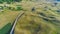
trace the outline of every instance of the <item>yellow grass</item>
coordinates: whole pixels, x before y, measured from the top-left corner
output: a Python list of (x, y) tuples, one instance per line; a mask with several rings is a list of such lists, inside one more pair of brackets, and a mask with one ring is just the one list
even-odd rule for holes
[(3, 11), (5, 12), (0, 12), (0, 29), (5, 25), (9, 23), (13, 23), (13, 22), (17, 16), (20, 12), (21, 11)]

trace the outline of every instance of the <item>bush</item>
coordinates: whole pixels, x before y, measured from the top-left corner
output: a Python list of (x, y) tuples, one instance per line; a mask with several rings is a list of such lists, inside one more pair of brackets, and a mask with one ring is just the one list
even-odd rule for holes
[(0, 6), (0, 9), (3, 9), (3, 6)]
[(16, 9), (17, 11), (22, 10), (22, 7), (21, 6), (17, 6)]
[(19, 2), (23, 0), (21, 0), (14, 0), (12, 1)]
[(3, 3), (3, 0), (0, 0), (0, 3)]
[(5, 3), (10, 4), (12, 2), (19, 2), (23, 0), (0, 0), (0, 3), (7, 2)]
[(9, 4), (14, 1), (12, 0), (4, 0), (4, 2), (7, 2), (5, 3)]

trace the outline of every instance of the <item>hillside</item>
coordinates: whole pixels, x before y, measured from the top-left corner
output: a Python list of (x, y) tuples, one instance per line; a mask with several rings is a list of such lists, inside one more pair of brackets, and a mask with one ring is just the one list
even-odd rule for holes
[[(7, 33), (12, 26), (12, 25), (14, 21), (18, 15), (19, 14), (23, 12), (25, 13), (19, 18), (14, 31), (14, 34), (60, 34), (60, 3), (55, 3), (51, 2), (53, 3), (39, 2), (39, 0), (8, 0), (10, 1), (6, 0), (0, 0), (0, 34), (7, 34)], [(8, 28), (8, 29), (7, 30), (7, 28)]]

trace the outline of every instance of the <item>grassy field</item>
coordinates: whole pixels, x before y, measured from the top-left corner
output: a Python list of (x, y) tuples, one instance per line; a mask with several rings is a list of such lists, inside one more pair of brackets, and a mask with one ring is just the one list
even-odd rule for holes
[[(16, 24), (15, 31), (14, 31), (14, 34), (60, 34), (60, 3), (42, 3), (42, 2), (32, 1), (32, 0), (22, 0), (22, 2), (11, 2), (10, 4), (6, 4), (6, 3), (4, 3), (0, 5), (1, 6), (4, 8), (2, 9), (3, 11), (0, 11), (0, 33), (4, 34), (5, 32), (4, 30), (6, 30), (6, 33), (10, 28), (9, 27), (11, 27), (11, 26), (18, 14), (22, 12), (25, 12), (23, 16), (19, 18), (18, 22), (17, 22), (17, 25)], [(2, 33), (3, 31), (4, 33)], [(9, 25), (7, 26), (7, 25)], [(6, 25), (6, 26), (5, 25)], [(7, 28), (8, 28), (8, 29)], [(6, 29), (7, 29), (7, 30)]]
[[(60, 26), (60, 19), (59, 21), (60, 17), (59, 14), (60, 16), (59, 12), (60, 13), (60, 11), (58, 12), (57, 12), (60, 8), (59, 7), (60, 5), (59, 2), (56, 6), (54, 3), (41, 3), (29, 1), (23, 1), (21, 4), (25, 11), (26, 11), (24, 15), (18, 20), (15, 30), (15, 34), (60, 34), (59, 31), (60, 33), (60, 28), (59, 30)], [(33, 12), (32, 9), (34, 6), (35, 10)]]

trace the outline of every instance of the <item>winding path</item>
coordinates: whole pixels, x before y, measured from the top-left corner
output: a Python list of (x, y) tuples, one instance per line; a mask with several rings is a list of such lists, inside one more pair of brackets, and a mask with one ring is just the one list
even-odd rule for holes
[(13, 34), (14, 29), (19, 18), (23, 15), (24, 15), (24, 12), (23, 12), (19, 14), (14, 21), (12, 28), (10, 32), (10, 34)]

